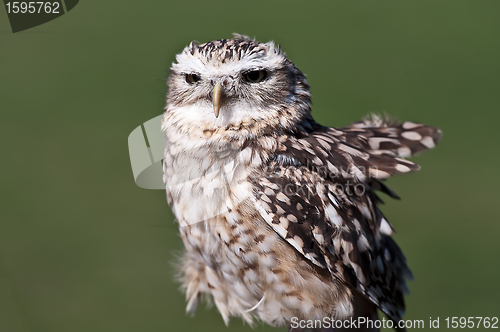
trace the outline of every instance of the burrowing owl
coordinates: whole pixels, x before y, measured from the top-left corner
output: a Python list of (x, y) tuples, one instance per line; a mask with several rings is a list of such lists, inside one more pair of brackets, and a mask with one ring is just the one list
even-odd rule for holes
[(201, 296), (205, 294), (214, 301), (226, 324), (231, 316), (241, 317), (250, 324), (256, 319), (274, 326), (290, 326), (294, 320), (350, 319), (354, 317), (377, 318), (377, 307), (397, 325), (404, 311), (405, 278), (410, 275), (404, 256), (391, 237), (393, 229), (378, 207), (380, 200), (375, 191), (398, 197), (380, 181), (393, 175), (418, 170), (419, 166), (403, 158), (435, 146), (442, 135), (437, 128), (411, 122), (397, 123), (373, 116), (344, 128), (330, 128), (319, 125), (311, 116), (310, 91), (304, 75), (273, 42), (261, 43), (236, 34), (234, 39), (224, 39), (201, 44), (193, 42), (178, 55), (171, 69), (166, 109), (162, 127), (166, 136), (164, 171), (168, 202), (175, 214), (186, 250), (181, 269), (182, 280), (187, 296), (187, 312), (194, 312)]

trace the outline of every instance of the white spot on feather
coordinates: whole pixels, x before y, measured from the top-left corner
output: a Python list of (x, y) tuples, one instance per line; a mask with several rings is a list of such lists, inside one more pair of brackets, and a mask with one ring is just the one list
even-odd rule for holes
[(323, 235), (319, 233), (319, 229), (317, 232), (313, 232), (313, 235), (315, 239), (320, 245), (324, 245), (325, 244), (324, 237)]
[(387, 172), (380, 170), (376, 168), (370, 168), (369, 171), (370, 176), (377, 179), (384, 179), (390, 177), (390, 174)]
[(351, 265), (354, 270), (357, 277), (360, 282), (360, 283), (365, 284), (366, 280), (363, 272), (361, 268), (358, 264), (351, 262)]
[(406, 166), (401, 164), (397, 164), (396, 166), (396, 170), (402, 173), (405, 173), (410, 171), (411, 170), (410, 168)]
[(283, 228), (287, 229), (289, 225), (289, 221), (288, 219), (284, 217), (281, 217), (279, 218), (280, 224)]
[(329, 171), (333, 173), (332, 175), (336, 175), (340, 172), (339, 171), (330, 161), (327, 161), (327, 164)]
[(408, 131), (409, 132), (404, 132), (400, 135), (403, 137), (409, 140), (415, 141), (423, 139), (422, 138), (420, 134), (416, 132)]
[(402, 157), (410, 157), (411, 155), (411, 150), (407, 147), (399, 147), (397, 151), (398, 155)]
[(425, 136), (421, 141), (422, 144), (426, 147), (430, 149), (434, 148), (435, 146), (434, 140), (429, 136)]
[(276, 195), (276, 199), (280, 201), (288, 204), (290, 203), (289, 198), (282, 193), (281, 192)]
[(369, 244), (366, 237), (365, 236), (361, 234), (358, 239), (358, 241), (357, 245), (360, 252), (364, 252), (365, 251), (369, 248)]
[(302, 239), (298, 236), (297, 235), (293, 237), (295, 238), (291, 238), (287, 239), (287, 240), (295, 249), (301, 253), (303, 253), (303, 244), (304, 246)]
[(391, 227), (387, 221), (387, 220), (383, 218), (381, 221), (380, 226), (380, 232), (385, 235), (389, 235), (388, 236), (392, 235), (393, 231)]
[(325, 213), (327, 217), (331, 222), (337, 226), (342, 226), (343, 222), (336, 209), (330, 204), (329, 204), (326, 206)]
[(417, 127), (421, 126), (421, 124), (415, 123), (408, 121), (402, 124), (403, 129), (409, 130)]
[(354, 156), (362, 156), (363, 154), (364, 153), (360, 151), (345, 144), (339, 144), (339, 148), (344, 151)]
[(364, 182), (366, 178), (365, 174), (357, 167), (356, 166), (352, 166), (350, 169), (352, 175), (353, 174), (359, 181)]

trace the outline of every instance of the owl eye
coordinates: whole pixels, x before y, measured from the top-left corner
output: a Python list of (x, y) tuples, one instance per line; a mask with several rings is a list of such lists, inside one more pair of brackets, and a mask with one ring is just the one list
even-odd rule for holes
[(244, 79), (249, 82), (252, 83), (257, 83), (263, 81), (267, 76), (267, 71), (263, 70), (259, 70), (261, 71), (250, 71), (243, 74)]
[(195, 74), (186, 74), (186, 82), (190, 84), (193, 84), (197, 82), (201, 79), (199, 75)]

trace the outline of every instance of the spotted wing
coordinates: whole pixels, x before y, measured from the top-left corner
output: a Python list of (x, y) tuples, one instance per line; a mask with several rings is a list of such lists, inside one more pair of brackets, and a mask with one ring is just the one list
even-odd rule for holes
[(354, 123), (347, 127), (340, 129), (343, 134), (342, 140), (372, 153), (379, 153), (392, 155), (400, 157), (408, 157), (419, 153), (427, 149), (433, 149), (442, 137), (442, 132), (438, 128), (408, 121), (400, 123), (395, 122), (388, 119), (373, 115), (362, 121)]
[[(404, 256), (391, 237), (392, 227), (377, 207), (377, 197), (373, 190), (379, 189), (394, 197), (398, 197), (379, 181), (392, 175), (418, 170), (418, 165), (401, 158), (406, 153), (399, 153), (404, 149), (409, 149), (413, 153), (423, 150), (421, 140), (417, 142), (415, 134), (408, 134), (410, 129), (422, 137), (431, 137), (434, 143), (439, 140), (440, 132), (433, 127), (413, 126), (404, 123), (395, 127), (382, 127), (354, 125), (344, 129), (315, 127), (306, 122), (297, 136), (290, 136), (281, 142), (280, 152), (275, 155), (264, 172), (252, 180), (257, 192), (257, 205), (262, 216), (276, 231), (298, 251), (317, 266), (329, 269), (334, 276), (357, 289), (393, 319), (399, 321), (404, 311), (403, 293), (406, 288), (405, 278), (411, 274), (406, 264)], [(398, 142), (386, 143), (398, 136)], [(376, 148), (373, 138), (379, 138)]]
[(346, 181), (333, 182), (327, 181), (316, 173), (300, 167), (275, 164), (267, 168), (265, 172), (252, 179), (256, 193), (256, 205), (261, 215), (278, 234), (315, 265), (329, 270), (333, 275), (352, 287), (357, 289), (393, 319), (399, 320), (404, 310), (403, 292), (405, 288), (404, 277), (410, 274), (401, 251), (390, 237), (392, 228), (376, 206), (376, 199), (369, 185), (365, 184), (363, 188), (348, 185)]

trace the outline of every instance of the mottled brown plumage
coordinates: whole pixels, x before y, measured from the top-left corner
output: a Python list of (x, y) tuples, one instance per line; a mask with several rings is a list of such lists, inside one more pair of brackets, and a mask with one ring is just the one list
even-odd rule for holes
[(404, 256), (391, 237), (392, 227), (378, 208), (379, 199), (375, 190), (398, 197), (380, 181), (393, 175), (418, 170), (418, 166), (404, 158), (435, 146), (441, 136), (439, 129), (410, 122), (397, 123), (374, 117), (344, 128), (327, 128), (316, 123), (310, 115), (310, 92), (305, 77), (273, 43), (262, 44), (239, 35), (235, 39), (215, 41), (200, 45), (192, 43), (179, 55), (171, 71), (163, 128), (166, 136), (164, 172), (168, 201), (177, 219), (186, 251), (182, 264), (182, 280), (188, 300), (187, 312), (194, 312), (201, 295), (212, 297), (226, 324), (230, 317), (241, 317), (250, 323), (258, 319), (275, 326), (289, 326), (293, 316), (302, 319), (347, 319), (354, 316), (376, 317), (376, 306), (397, 323), (404, 313), (405, 278), (410, 275)]

